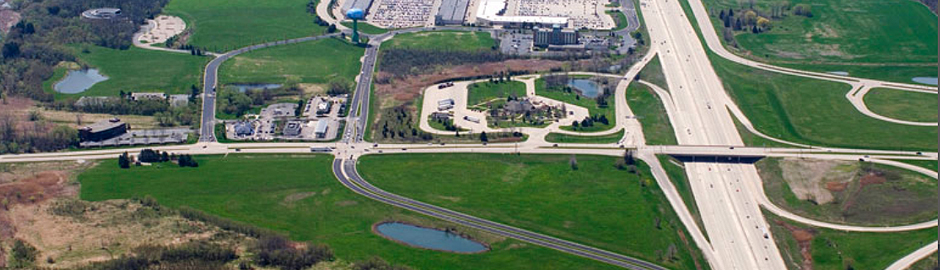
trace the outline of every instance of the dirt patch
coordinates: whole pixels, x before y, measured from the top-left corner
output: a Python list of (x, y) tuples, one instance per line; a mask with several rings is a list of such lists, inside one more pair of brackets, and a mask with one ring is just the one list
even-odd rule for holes
[(13, 10), (5, 9), (0, 11), (0, 32), (4, 33), (4, 34), (8, 33), (12, 26), (16, 25), (21, 19), (21, 15)]
[(802, 257), (801, 265), (803, 270), (813, 270), (813, 261), (811, 251), (811, 244), (816, 232), (816, 230), (800, 228), (780, 220), (776, 220), (775, 223), (784, 227), (790, 232), (792, 237), (796, 240), (800, 249), (800, 253)]
[(441, 199), (446, 200), (453, 202), (457, 202), (461, 201), (462, 198), (458, 197), (446, 196), (442, 196), (438, 195), (440, 196), (436, 196)]
[(870, 171), (864, 175), (860, 178), (860, 181), (861, 187), (868, 186), (866, 185), (882, 184), (886, 182), (886, 178), (884, 177), (884, 173), (877, 171)]
[(826, 189), (832, 192), (839, 192), (844, 191), (847, 187), (849, 183), (847, 182), (827, 182), (826, 185)]
[(857, 164), (850, 161), (822, 160), (816, 160), (809, 162), (796, 158), (786, 158), (781, 160), (779, 164), (782, 172), (783, 179), (786, 181), (794, 195), (801, 200), (812, 200), (819, 204), (825, 204), (833, 201), (834, 197), (832, 192), (836, 191), (830, 188), (830, 183), (845, 183), (850, 182), (856, 176)]

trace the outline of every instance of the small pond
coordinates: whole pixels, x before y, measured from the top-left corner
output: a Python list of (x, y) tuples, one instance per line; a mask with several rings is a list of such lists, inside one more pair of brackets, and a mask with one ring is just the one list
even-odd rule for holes
[(912, 81), (923, 84), (934, 85), (938, 85), (938, 78), (936, 77), (914, 77), (916, 78), (912, 78)]
[(849, 73), (844, 71), (830, 71), (826, 73), (837, 75), (844, 76), (849, 76)]
[(108, 79), (109, 78), (99, 73), (98, 69), (86, 69), (84, 70), (71, 70), (67, 72), (66, 77), (52, 86), (54, 90), (61, 93), (71, 94), (80, 93), (88, 89), (97, 83)]
[(595, 82), (589, 79), (573, 79), (568, 82), (568, 86), (574, 88), (584, 96), (591, 98), (595, 98), (599, 95), (601, 90), (599, 85)]
[(482, 244), (455, 234), (439, 230), (420, 227), (408, 224), (395, 222), (389, 222), (376, 225), (375, 230), (382, 235), (396, 241), (412, 246), (429, 249), (461, 253), (474, 253), (486, 251), (488, 248)]
[(230, 84), (229, 86), (236, 88), (239, 92), (245, 92), (249, 90), (264, 89), (274, 89), (282, 87), (282, 85), (280, 84), (268, 83), (257, 83), (245, 84), (241, 83), (239, 84)]

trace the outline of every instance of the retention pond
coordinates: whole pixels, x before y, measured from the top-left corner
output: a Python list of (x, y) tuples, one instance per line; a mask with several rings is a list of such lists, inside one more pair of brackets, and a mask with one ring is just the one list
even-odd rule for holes
[(485, 251), (489, 248), (480, 243), (450, 232), (426, 228), (398, 222), (388, 222), (379, 224), (375, 226), (375, 231), (384, 236), (395, 241), (411, 246), (429, 249), (459, 253), (476, 253)]
[(97, 83), (108, 79), (109, 78), (99, 73), (98, 69), (86, 69), (84, 70), (71, 70), (67, 72), (66, 77), (52, 86), (54, 90), (61, 93), (72, 94), (80, 93), (85, 91)]

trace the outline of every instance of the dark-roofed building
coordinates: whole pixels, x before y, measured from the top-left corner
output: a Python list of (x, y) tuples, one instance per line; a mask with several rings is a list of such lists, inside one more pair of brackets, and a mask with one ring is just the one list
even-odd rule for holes
[(302, 126), (303, 126), (302, 122), (294, 121), (288, 121), (282, 132), (284, 136), (298, 136), (301, 134)]
[(562, 29), (562, 25), (553, 25), (552, 29), (542, 29), (544, 28), (535, 29), (533, 45), (540, 47), (547, 47), (550, 45), (567, 45), (578, 44), (579, 34), (578, 32), (570, 29)]
[(79, 134), (81, 141), (100, 141), (119, 136), (127, 132), (128, 126), (126, 123), (122, 122), (117, 118), (113, 118), (106, 121), (99, 122), (83, 127), (79, 129)]
[(253, 134), (253, 127), (251, 123), (249, 122), (239, 122), (234, 125), (234, 131), (237, 136), (249, 136)]
[(459, 25), (463, 24), (470, 0), (442, 0), (439, 10), (435, 17), (437, 25)]

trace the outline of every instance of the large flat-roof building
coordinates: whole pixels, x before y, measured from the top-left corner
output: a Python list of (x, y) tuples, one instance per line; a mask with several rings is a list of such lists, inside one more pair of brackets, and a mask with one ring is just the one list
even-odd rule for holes
[(79, 136), (82, 141), (100, 141), (119, 136), (127, 132), (128, 127), (126, 123), (122, 122), (117, 118), (113, 118), (106, 121), (99, 122), (83, 127), (79, 129)]
[(480, 0), (477, 8), (476, 21), (478, 25), (483, 26), (524, 27), (522, 26), (549, 27), (553, 25), (557, 25), (568, 26), (568, 17), (542, 16), (519, 16), (505, 15), (508, 5), (507, 0)]
[(442, 0), (439, 10), (435, 18), (438, 25), (460, 25), (464, 23), (467, 10), (470, 0)]

